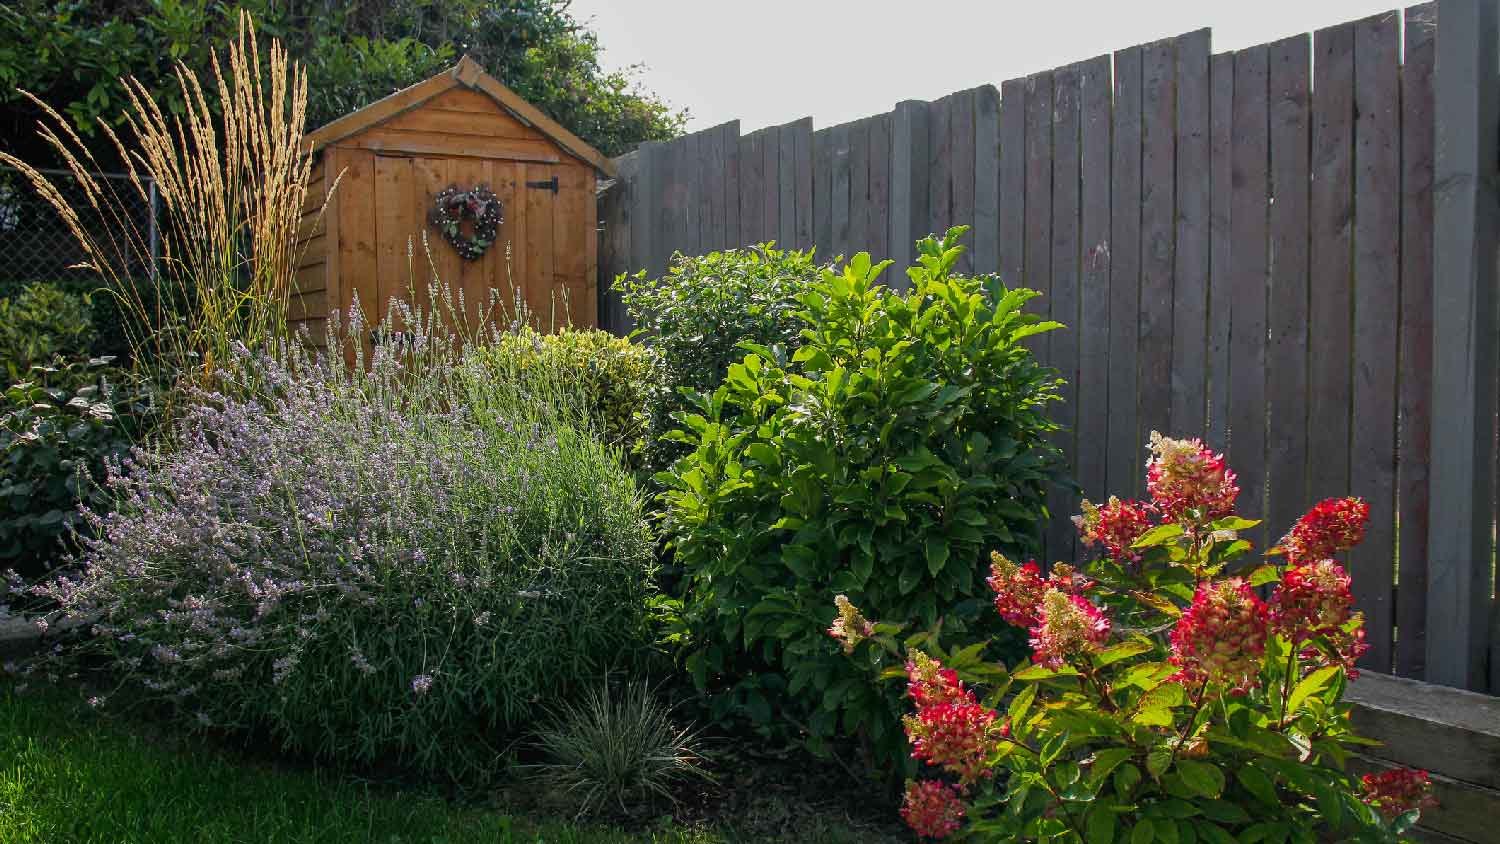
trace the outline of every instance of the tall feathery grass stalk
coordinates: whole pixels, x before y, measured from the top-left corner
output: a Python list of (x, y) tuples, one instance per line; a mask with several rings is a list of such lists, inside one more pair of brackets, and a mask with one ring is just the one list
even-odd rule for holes
[[(238, 39), (227, 49), (227, 74), (214, 52), (212, 70), (218, 101), (211, 101), (197, 75), (179, 62), (175, 73), (188, 107), (183, 115), (164, 114), (144, 85), (131, 76), (122, 80), (129, 98), (122, 133), (103, 120), (100, 125), (117, 152), (129, 180), (100, 179), (94, 174), (105, 169), (60, 113), (31, 94), (24, 92), (45, 114), (37, 133), (54, 149), (105, 226), (86, 225), (55, 184), (36, 168), (0, 151), (0, 160), (20, 170), (40, 195), (54, 207), (88, 257), (81, 267), (98, 273), (132, 316), (129, 338), (138, 363), (206, 385), (237, 343), (254, 349), (286, 338), (286, 311), (301, 250), (297, 231), (311, 176), (312, 159), (304, 143), (308, 78), (276, 39), (270, 42), (268, 62), (263, 66), (252, 18), (242, 11)], [(150, 279), (134, 277), (127, 268), (152, 252), (147, 235), (132, 220), (129, 208), (150, 199), (153, 182), (161, 204), (160, 259)]]

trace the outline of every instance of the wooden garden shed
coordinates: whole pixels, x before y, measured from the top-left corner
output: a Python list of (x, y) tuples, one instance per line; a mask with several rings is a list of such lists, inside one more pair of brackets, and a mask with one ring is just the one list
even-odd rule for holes
[[(306, 326), (321, 343), (329, 311), (347, 312), (356, 295), (368, 323), (384, 317), (391, 296), (405, 298), (413, 288), (422, 301), (434, 273), (456, 293), (462, 291), (471, 325), (489, 305), (493, 289), (508, 303), (523, 298), (539, 327), (597, 326), (597, 181), (614, 173), (610, 160), (535, 108), (465, 57), (453, 68), (319, 128), (307, 137), (316, 160), (301, 231), (304, 248), (290, 305), (289, 322)], [(495, 210), (500, 218), (492, 244), (474, 242), (478, 219)], [(446, 240), (435, 213), (457, 222), (455, 240)], [(316, 213), (327, 196), (325, 213)]]

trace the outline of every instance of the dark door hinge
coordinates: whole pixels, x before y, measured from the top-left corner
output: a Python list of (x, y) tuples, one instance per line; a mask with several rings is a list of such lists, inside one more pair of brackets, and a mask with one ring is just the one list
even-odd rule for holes
[(525, 183), (528, 188), (545, 189), (549, 190), (555, 194), (559, 192), (559, 181), (558, 176), (554, 175), (550, 180), (538, 181), (529, 181)]

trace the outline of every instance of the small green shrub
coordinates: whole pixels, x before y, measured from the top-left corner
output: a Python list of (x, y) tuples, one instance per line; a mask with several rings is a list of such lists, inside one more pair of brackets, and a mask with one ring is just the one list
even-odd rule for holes
[(568, 405), (582, 407), (595, 430), (609, 445), (621, 448), (628, 456), (640, 448), (644, 431), (644, 407), (651, 364), (645, 348), (603, 331), (565, 329), (557, 333), (543, 334), (525, 326), (516, 332), (502, 335), (481, 351), (481, 360), (498, 377), (537, 391), (564, 390), (569, 394), (563, 398)]
[(828, 593), (844, 593), (879, 610), (879, 617), (912, 619), (960, 630), (981, 621), (984, 553), (995, 546), (1017, 556), (1035, 552), (1046, 483), (1060, 465), (1045, 407), (1056, 398), (1056, 375), (1036, 362), (1021, 340), (1057, 326), (1020, 310), (1034, 291), (1004, 288), (997, 279), (953, 276), (961, 228), (940, 240), (924, 239), (909, 292), (895, 292), (876, 281), (889, 262), (874, 266), (863, 252), (840, 269), (829, 269), (796, 296), (803, 343), (795, 354), (755, 343), (697, 414), (680, 414), (682, 428), (673, 434), (694, 449), (659, 479), (667, 487), (665, 528), (687, 580), (683, 596), (689, 668), (700, 685), (717, 688), (720, 713), (743, 712), (759, 724), (791, 723), (805, 729), (815, 745), (839, 732), (865, 735), (895, 764), (904, 756), (897, 695), (872, 689), (829, 638)]
[(33, 365), (50, 363), (57, 357), (71, 358), (88, 355), (96, 336), (89, 295), (69, 292), (52, 285), (33, 283), (20, 288), (13, 297), (0, 298), (0, 375), (7, 383), (20, 380)]
[[(66, 277), (25, 281), (0, 281), (0, 298), (16, 300), (30, 287), (50, 288), (66, 295), (83, 299), (87, 302), (88, 319), (92, 326), (92, 341), (73, 350), (60, 349), (59, 353), (66, 357), (74, 356), (113, 357), (118, 361), (129, 361), (133, 352), (131, 339), (151, 330), (120, 298), (105, 287), (106, 280), (95, 274), (79, 271)], [(145, 304), (145, 313), (154, 318), (159, 307), (153, 286), (145, 279), (128, 279), (127, 283), (136, 291)], [(0, 359), (4, 359), (5, 352), (0, 352)]]
[[(198, 392), (173, 425), (170, 449), (147, 450), (109, 473), (110, 501), (85, 515), (98, 534), (85, 540), (79, 564), (32, 590), (58, 607), (51, 624), (86, 623), (93, 636), (61, 651), (62, 671), (103, 666), (124, 703), (144, 698), (186, 726), (269, 736), (289, 751), (341, 763), (392, 765), (435, 776), (471, 780), (494, 774), (502, 750), (559, 700), (649, 658), (653, 641), (654, 546), (631, 475), (590, 432), (573, 427), (567, 411), (516, 392), (473, 363), (473, 351), (411, 309), (397, 307), (385, 327), (401, 324), (407, 332), (347, 367), (343, 356), (239, 351), (221, 365), (223, 392)], [(342, 338), (351, 350), (366, 335), (356, 322)]]
[(750, 248), (717, 252), (699, 257), (677, 256), (666, 275), (648, 279), (644, 272), (618, 280), (626, 307), (638, 326), (637, 337), (653, 351), (655, 371), (647, 403), (648, 436), (641, 464), (651, 472), (663, 470), (689, 450), (662, 437), (674, 427), (673, 414), (691, 408), (682, 392), (711, 393), (723, 382), (730, 365), (742, 359), (741, 341), (793, 349), (800, 343), (801, 322), (794, 316), (799, 307), (795, 297), (820, 275), (812, 252), (783, 251), (766, 244)]
[(646, 684), (635, 681), (614, 694), (605, 685), (591, 690), (580, 704), (562, 704), (548, 724), (537, 733), (537, 746), (546, 761), (533, 767), (554, 795), (574, 805), (580, 815), (615, 810), (622, 815), (638, 814), (659, 800), (676, 802), (672, 787), (688, 779), (707, 779), (695, 729), (675, 726), (669, 708), (658, 702)]
[(103, 478), (106, 460), (121, 457), (144, 434), (153, 417), (153, 391), (129, 373), (110, 366), (107, 358), (33, 367), (27, 374), (32, 380), (12, 384), (0, 397), (0, 570), (14, 569), (25, 577), (43, 574), (64, 554), (63, 539), (73, 531), (86, 529), (78, 505), (101, 506), (108, 497), (96, 483)]

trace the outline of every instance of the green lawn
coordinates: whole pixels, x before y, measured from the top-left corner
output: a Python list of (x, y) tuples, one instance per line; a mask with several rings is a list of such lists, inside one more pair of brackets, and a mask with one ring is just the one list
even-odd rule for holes
[(154, 737), (151, 730), (134, 729), (78, 703), (76, 693), (45, 690), (18, 695), (0, 685), (0, 842), (7, 844), (150, 844), (254, 842), (340, 844), (347, 842), (446, 844), (497, 842), (507, 844), (731, 844), (738, 842), (870, 842), (884, 837), (807, 818), (789, 830), (751, 835), (720, 827), (682, 828), (669, 823), (637, 831), (512, 817), (498, 809), (456, 806), (439, 796), (368, 785), (318, 772), (282, 769), (208, 744)]

